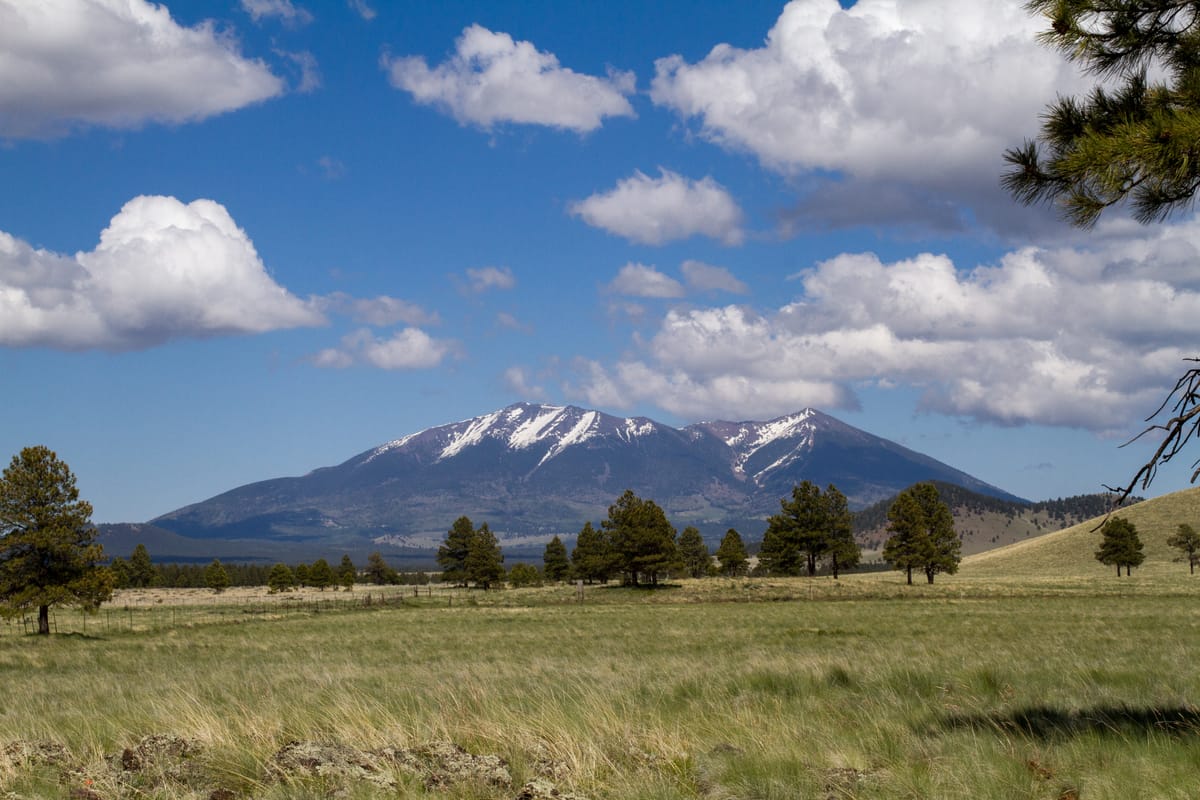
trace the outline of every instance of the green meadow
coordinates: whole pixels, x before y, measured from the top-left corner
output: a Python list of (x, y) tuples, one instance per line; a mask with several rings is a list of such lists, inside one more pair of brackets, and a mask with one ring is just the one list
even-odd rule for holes
[[(570, 586), (410, 598), (396, 604), (219, 616), (207, 621), (133, 630), (100, 627), (48, 637), (0, 636), (0, 798), (426, 798), (1087, 798), (1192, 798), (1200, 795), (1200, 690), (1200, 584), (1162, 543), (1197, 496), (1181, 492), (1177, 508), (1140, 509), (1148, 562), (1130, 578), (1118, 578), (1090, 557), (1099, 536), (1083, 526), (965, 560), (959, 574), (907, 587), (899, 573), (866, 573), (841, 578), (685, 581), (654, 591), (588, 586), (581, 604)], [(429, 748), (452, 746), (471, 756), (497, 756), (505, 778), (481, 771), (450, 775)], [(301, 744), (318, 754), (289, 762), (280, 755)]]

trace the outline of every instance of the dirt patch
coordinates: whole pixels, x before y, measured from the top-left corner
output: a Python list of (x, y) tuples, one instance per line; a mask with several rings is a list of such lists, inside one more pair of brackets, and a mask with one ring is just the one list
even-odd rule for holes
[(512, 778), (505, 761), (494, 755), (474, 755), (455, 744), (443, 741), (430, 743), (410, 749), (385, 748), (377, 752), (401, 768), (419, 775), (428, 789), (443, 789), (458, 783), (473, 783), (506, 788), (512, 786)]

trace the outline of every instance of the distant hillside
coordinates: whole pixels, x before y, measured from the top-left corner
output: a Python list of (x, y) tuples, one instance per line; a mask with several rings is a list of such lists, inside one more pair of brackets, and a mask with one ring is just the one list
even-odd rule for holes
[[(1111, 502), (1110, 495), (1101, 493), (1027, 503), (977, 493), (949, 483), (934, 481), (942, 500), (950, 506), (954, 515), (956, 529), (962, 537), (964, 555), (983, 552), (1014, 543), (1033, 539), (1105, 514)], [(889, 535), (887, 528), (887, 510), (894, 501), (894, 497), (880, 501), (855, 515), (856, 536), (863, 547), (870, 551), (879, 551)]]
[[(1102, 536), (1095, 529), (1100, 519), (1092, 519), (1060, 531), (965, 558), (962, 564), (962, 574), (971, 576), (1092, 577), (1109, 572), (1115, 573), (1115, 569), (1103, 566), (1093, 558)], [(1185, 564), (1173, 562), (1178, 553), (1166, 544), (1167, 538), (1174, 533), (1181, 522), (1200, 527), (1200, 488), (1193, 488), (1138, 503), (1121, 509), (1116, 513), (1134, 524), (1144, 545), (1146, 562), (1135, 571), (1135, 575), (1174, 572), (1187, 569)]]

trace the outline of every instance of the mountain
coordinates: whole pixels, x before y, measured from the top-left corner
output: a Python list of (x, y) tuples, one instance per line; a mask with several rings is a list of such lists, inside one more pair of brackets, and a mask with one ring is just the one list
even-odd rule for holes
[(809, 409), (766, 422), (704, 422), (677, 429), (643, 417), (618, 417), (575, 407), (521, 403), (475, 418), (414, 433), (359, 454), (337, 466), (316, 469), (306, 475), (252, 483), (158, 517), (151, 524), (189, 538), (266, 541), (359, 553), (380, 547), (428, 549), (437, 545), (455, 518), (464, 514), (502, 534), (506, 548), (543, 542), (553, 534), (574, 534), (586, 520), (599, 521), (617, 496), (628, 488), (662, 506), (677, 527), (693, 524), (714, 541), (732, 526), (754, 539), (794, 485), (806, 479), (824, 486), (832, 482), (847, 495), (853, 508), (862, 508), (921, 480), (939, 480), (990, 496), (1021, 500), (952, 467)]

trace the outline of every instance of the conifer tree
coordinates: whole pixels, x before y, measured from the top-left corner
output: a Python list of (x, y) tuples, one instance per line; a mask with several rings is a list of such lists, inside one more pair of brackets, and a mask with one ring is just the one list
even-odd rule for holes
[(849, 509), (847, 498), (831, 483), (826, 489), (825, 497), (828, 531), (827, 553), (833, 578), (838, 580), (841, 570), (857, 567), (861, 557), (861, 550), (853, 535), (853, 516)]
[(489, 590), (492, 584), (502, 581), (505, 574), (503, 564), (504, 559), (497, 539), (485, 521), (475, 532), (470, 543), (464, 566), (466, 578), (485, 590)]
[(368, 558), (368, 563), (365, 573), (368, 580), (374, 585), (387, 585), (399, 583), (399, 576), (396, 570), (389, 566), (380, 552), (376, 551), (370, 554)]
[(352, 589), (357, 577), (357, 570), (353, 562), (348, 554), (344, 554), (337, 571), (337, 579), (344, 589), (348, 591)]
[(928, 583), (933, 583), (936, 573), (956, 573), (961, 557), (961, 542), (953, 526), (953, 517), (948, 506), (941, 500), (936, 487), (932, 483), (924, 482), (913, 485), (900, 493), (888, 511), (889, 529), (893, 534), (884, 545), (883, 558), (895, 569), (905, 571), (908, 583), (912, 584), (912, 570), (921, 569), (925, 572)]
[(555, 535), (547, 544), (543, 556), (544, 573), (547, 579), (555, 582), (564, 580), (569, 576), (571, 568), (566, 548), (559, 536)]
[(1167, 545), (1181, 551), (1181, 555), (1178, 560), (1186, 560), (1189, 564), (1190, 574), (1194, 574), (1196, 564), (1200, 559), (1200, 536), (1191, 525), (1182, 522), (1178, 527), (1177, 532), (1168, 538)]
[(156, 576), (156, 572), (151, 558), (145, 545), (139, 542), (135, 548), (128, 562), (129, 572), (129, 586), (136, 588), (145, 588), (153, 585)]
[(292, 570), (297, 587), (306, 587), (310, 585), (310, 566), (305, 563), (300, 563)]
[(642, 499), (628, 489), (609, 508), (609, 516), (601, 522), (601, 527), (609, 534), (613, 554), (618, 567), (626, 575), (630, 585), (639, 586), (641, 577), (648, 578), (651, 585), (657, 585), (659, 576), (681, 567), (675, 540), (676, 534), (662, 509), (652, 501)]
[(711, 557), (700, 533), (694, 526), (688, 526), (680, 533), (677, 545), (680, 559), (686, 573), (693, 578), (706, 577), (711, 563)]
[(475, 534), (475, 530), (470, 519), (461, 515), (453, 524), (447, 534), (443, 543), (438, 549), (436, 559), (442, 570), (442, 581), (448, 583), (456, 583), (465, 587), (469, 580), (466, 568), (466, 562)]
[(334, 584), (334, 576), (332, 568), (324, 558), (318, 558), (309, 569), (308, 580), (309, 585), (322, 591)]
[(267, 585), (270, 593), (276, 593), (291, 590), (294, 584), (294, 578), (291, 570), (285, 563), (276, 563), (272, 568), (267, 579)]
[(220, 593), (230, 586), (230, 578), (228, 573), (224, 567), (218, 559), (214, 558), (214, 560), (209, 564), (204, 573), (205, 585), (216, 593)]
[(590, 521), (585, 523), (578, 536), (571, 555), (572, 573), (575, 578), (585, 580), (589, 585), (594, 581), (607, 582), (615, 570), (611, 544), (607, 531), (594, 529)]
[(510, 570), (508, 579), (510, 584), (515, 588), (537, 586), (541, 586), (541, 575), (535, 566), (524, 563), (519, 563), (512, 566)]
[(113, 575), (102, 565), (103, 555), (101, 546), (95, 542), (96, 530), (90, 523), (92, 505), (79, 499), (75, 476), (53, 451), (43, 446), (23, 448), (0, 476), (0, 612), (17, 615), (36, 608), (38, 615), (38, 634), (50, 634), (49, 609), (56, 605), (69, 605), (93, 610), (112, 596)]
[[(1003, 186), (1022, 203), (1054, 202), (1070, 223), (1087, 229), (1095, 224), (1105, 210), (1128, 201), (1135, 219), (1143, 223), (1161, 222), (1175, 212), (1192, 209), (1200, 179), (1200, 5), (1191, 0), (1027, 0), (1028, 9), (1045, 17), (1048, 25), (1039, 39), (1099, 78), (1097, 85), (1086, 97), (1061, 97), (1043, 112), (1040, 136), (1004, 153), (1012, 168), (1003, 178)], [(1168, 463), (1200, 432), (1200, 366), (1185, 370), (1150, 420), (1166, 411), (1166, 419), (1145, 429), (1141, 435), (1161, 437), (1153, 453), (1126, 484), (1114, 488), (1118, 505), (1128, 499), (1138, 485), (1147, 490), (1161, 465)], [(1200, 477), (1198, 460), (1190, 480)]]
[(906, 490), (898, 495), (888, 510), (889, 530), (892, 534), (886, 542), (881, 555), (894, 569), (906, 572), (907, 584), (912, 585), (912, 571), (923, 566), (926, 536), (923, 512), (915, 497)]
[(1122, 517), (1113, 516), (1106, 521), (1101, 530), (1103, 538), (1099, 549), (1095, 554), (1096, 559), (1107, 566), (1116, 566), (1118, 578), (1121, 573), (1121, 568), (1125, 567), (1127, 577), (1131, 574), (1131, 568), (1144, 562), (1143, 546), (1134, 524)]
[(748, 556), (741, 536), (735, 529), (729, 528), (723, 538), (715, 555), (720, 564), (722, 572), (731, 577), (736, 577), (745, 573), (748, 562)]

